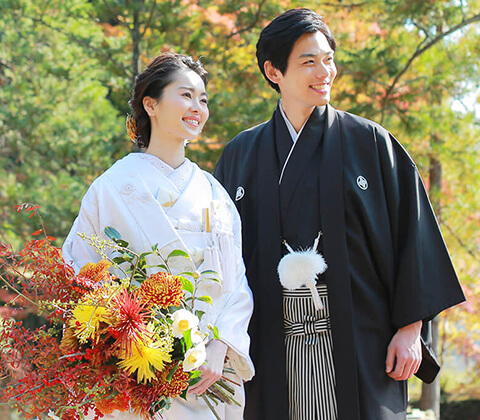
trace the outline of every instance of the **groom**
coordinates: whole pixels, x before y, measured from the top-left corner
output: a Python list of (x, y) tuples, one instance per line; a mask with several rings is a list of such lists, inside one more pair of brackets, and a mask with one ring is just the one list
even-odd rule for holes
[[(384, 420), (405, 419), (407, 400), (406, 380), (416, 373), (422, 360), (420, 333), (428, 328), (428, 321), (445, 309), (462, 302), (464, 298), (417, 168), (403, 148), (391, 134), (376, 123), (329, 106), (331, 89), (337, 72), (334, 61), (335, 40), (329, 28), (314, 11), (295, 8), (280, 15), (263, 30), (257, 44), (258, 65), (267, 82), (282, 96), (270, 120), (239, 134), (227, 145), (214, 173), (235, 201), (243, 223), (243, 254), (256, 308), (250, 326), (253, 358), (258, 374), (247, 386), (246, 420), (273, 420), (286, 419), (313, 420)], [(319, 231), (323, 233), (317, 251), (324, 255), (329, 268), (316, 280), (326, 309), (316, 312), (308, 291), (282, 289), (277, 274), (278, 262), (286, 252), (284, 240), (294, 249), (311, 247)]]

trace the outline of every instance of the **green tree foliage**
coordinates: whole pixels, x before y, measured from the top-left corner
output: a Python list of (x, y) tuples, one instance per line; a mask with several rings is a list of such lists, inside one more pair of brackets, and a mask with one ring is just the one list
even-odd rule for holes
[(96, 174), (110, 164), (113, 156), (118, 152), (115, 145), (122, 130), (117, 111), (108, 99), (107, 74), (98, 59), (90, 56), (88, 50), (70, 40), (71, 36), (93, 39), (103, 36), (94, 21), (88, 25), (69, 16), (77, 6), (80, 12), (87, 8), (79, 2), (71, 2), (71, 8), (63, 7), (64, 1), (51, 8), (44, 8), (42, 2), (13, 1), (2, 4), (0, 23), (0, 142), (0, 170), (1, 188), (0, 192), (2, 235), (13, 242), (15, 238), (25, 237), (32, 227), (23, 227), (24, 219), (13, 213), (13, 205), (26, 201), (40, 205), (49, 233), (54, 236), (63, 237), (72, 221), (72, 217), (78, 209), (78, 199)]

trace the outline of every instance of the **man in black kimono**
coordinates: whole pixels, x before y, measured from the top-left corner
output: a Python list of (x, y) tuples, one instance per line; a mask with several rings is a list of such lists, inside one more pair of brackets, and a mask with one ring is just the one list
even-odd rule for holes
[[(331, 329), (334, 379), (335, 415), (339, 420), (389, 420), (406, 419), (407, 380), (417, 371), (422, 359), (420, 331), (425, 332), (429, 320), (445, 309), (462, 302), (464, 298), (416, 166), (402, 147), (389, 132), (374, 122), (335, 109), (329, 105), (331, 87), (337, 72), (334, 62), (335, 41), (330, 30), (317, 14), (307, 9), (294, 9), (281, 14), (263, 30), (257, 45), (257, 58), (260, 69), (271, 86), (282, 94), (272, 119), (237, 135), (226, 147), (214, 172), (235, 201), (243, 223), (243, 253), (255, 305), (250, 331), (252, 342), (252, 355), (257, 372), (253, 381), (247, 385), (247, 404), (245, 416), (247, 420), (277, 420), (302, 417), (296, 413), (297, 396), (307, 393), (307, 404), (314, 406), (303, 416), (305, 420), (326, 419), (327, 415), (316, 408), (315, 398), (320, 399), (317, 383), (326, 372), (308, 373), (302, 386), (289, 383), (287, 365), (297, 357), (285, 353), (285, 290), (280, 285), (277, 272), (278, 263), (285, 253), (284, 240), (294, 249), (311, 247), (319, 231), (323, 233), (318, 249), (324, 256), (329, 268), (317, 281), (326, 284)], [(326, 331), (316, 332), (305, 326), (303, 334), (318, 337)], [(305, 352), (317, 341), (305, 339)]]

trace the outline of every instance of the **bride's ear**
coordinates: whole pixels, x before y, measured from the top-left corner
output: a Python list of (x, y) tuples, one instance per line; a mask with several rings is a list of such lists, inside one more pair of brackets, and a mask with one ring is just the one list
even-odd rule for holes
[(151, 97), (147, 96), (145, 97), (144, 97), (142, 102), (143, 104), (143, 106), (146, 112), (149, 116), (154, 116), (155, 114), (155, 106), (158, 102), (157, 100)]

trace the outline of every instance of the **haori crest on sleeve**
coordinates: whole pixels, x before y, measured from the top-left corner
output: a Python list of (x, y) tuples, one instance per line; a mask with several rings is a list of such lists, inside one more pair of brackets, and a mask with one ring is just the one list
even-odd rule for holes
[(286, 288), (291, 290), (300, 288), (305, 286), (310, 289), (315, 306), (318, 311), (324, 309), (316, 287), (316, 282), (317, 276), (325, 272), (328, 267), (323, 256), (317, 252), (318, 243), (322, 233), (319, 232), (312, 247), (305, 250), (300, 250), (294, 251), (285, 240), (283, 242), (289, 252), (280, 261), (278, 265), (278, 273), (281, 284)]

